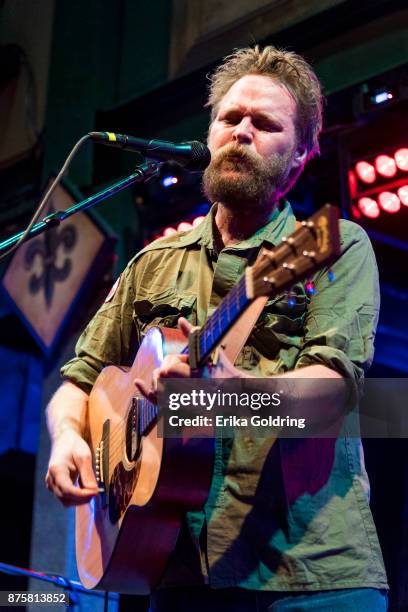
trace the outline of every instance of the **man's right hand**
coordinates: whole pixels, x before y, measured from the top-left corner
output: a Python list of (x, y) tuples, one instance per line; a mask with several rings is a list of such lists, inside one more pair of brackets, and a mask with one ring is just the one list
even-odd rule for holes
[[(98, 488), (92, 465), (91, 451), (88, 445), (78, 432), (72, 429), (65, 429), (53, 442), (47, 474), (45, 480), (47, 488), (56, 495), (65, 507), (87, 503), (97, 494)], [(78, 478), (77, 486), (73, 485)]]

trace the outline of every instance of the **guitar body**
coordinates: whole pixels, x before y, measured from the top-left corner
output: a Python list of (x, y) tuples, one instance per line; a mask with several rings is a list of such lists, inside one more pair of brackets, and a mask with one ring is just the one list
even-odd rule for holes
[(94, 458), (96, 471), (102, 492), (87, 504), (76, 507), (76, 550), (79, 575), (85, 587), (129, 593), (147, 594), (157, 585), (175, 546), (182, 519), (186, 512), (201, 509), (207, 498), (212, 475), (214, 440), (209, 438), (158, 438), (156, 423), (143, 435), (136, 433), (142, 401), (136, 400), (135, 377), (149, 382), (152, 370), (160, 366), (166, 354), (180, 352), (187, 342), (179, 330), (153, 328), (147, 334), (130, 369), (126, 370), (112, 366), (105, 368), (96, 381), (89, 399), (89, 442)]

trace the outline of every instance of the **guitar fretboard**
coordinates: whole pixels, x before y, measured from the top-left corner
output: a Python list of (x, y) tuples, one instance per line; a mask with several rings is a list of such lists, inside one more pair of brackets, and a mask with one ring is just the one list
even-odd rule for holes
[(246, 294), (246, 286), (245, 275), (243, 275), (240, 280), (228, 293), (219, 306), (207, 320), (199, 335), (199, 361), (202, 366), (206, 360), (222, 339), (227, 332), (243, 312), (250, 302)]
[(158, 410), (157, 406), (148, 400), (144, 398), (139, 401), (139, 412), (138, 416), (139, 422), (139, 431), (141, 435), (145, 434), (153, 423), (157, 420)]

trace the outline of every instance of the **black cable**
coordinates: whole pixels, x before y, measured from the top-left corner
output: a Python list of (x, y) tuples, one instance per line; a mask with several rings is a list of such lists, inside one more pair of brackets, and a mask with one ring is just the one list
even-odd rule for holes
[(36, 222), (43, 211), (52, 194), (66, 172), (73, 158), (81, 146), (90, 138), (89, 133), (80, 139), (74, 146), (65, 161), (60, 171), (54, 180), (39, 204), (34, 214), (20, 239), (9, 249), (0, 255), (0, 261), (15, 251), (25, 240), (31, 229)]

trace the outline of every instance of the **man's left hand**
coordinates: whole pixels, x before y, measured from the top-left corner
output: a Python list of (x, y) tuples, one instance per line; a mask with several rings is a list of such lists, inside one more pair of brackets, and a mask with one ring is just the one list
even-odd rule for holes
[[(152, 379), (150, 385), (141, 379), (135, 379), (135, 385), (138, 391), (147, 399), (153, 403), (157, 404), (157, 394), (158, 382), (160, 378), (182, 378), (191, 377), (191, 369), (188, 362), (188, 355), (178, 354), (170, 354), (165, 357), (160, 367), (153, 370), (152, 375)], [(178, 327), (187, 339), (192, 326), (185, 318), (181, 317), (178, 321)]]

